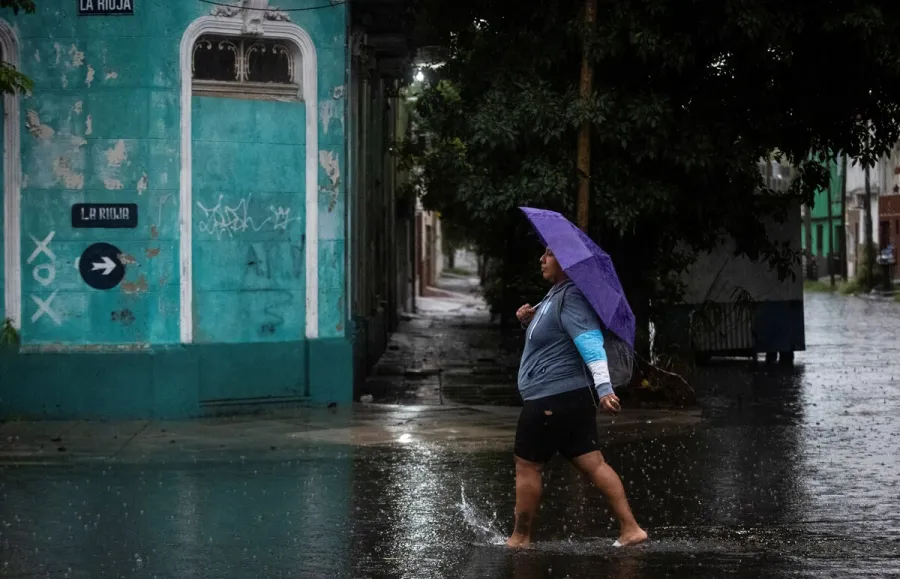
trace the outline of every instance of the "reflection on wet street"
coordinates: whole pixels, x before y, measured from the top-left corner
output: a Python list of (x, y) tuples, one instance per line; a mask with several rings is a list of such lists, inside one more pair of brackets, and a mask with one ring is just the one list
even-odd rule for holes
[(566, 465), (556, 461), (549, 467), (535, 550), (515, 554), (496, 544), (512, 526), (513, 472), (510, 453), (414, 443), (385, 447), (313, 446), (290, 462), (258, 462), (249, 457), (219, 464), (10, 466), (0, 472), (0, 575), (7, 577), (332, 577), (463, 577), (494, 578), (601, 577), (628, 579), (664, 577), (895, 577), (900, 570), (900, 350), (896, 337), (900, 305), (832, 296), (806, 296), (807, 348), (792, 368), (729, 362), (706, 367), (697, 382), (708, 423), (693, 433), (611, 445), (604, 452), (624, 480), (636, 515), (651, 533), (651, 544), (633, 551), (613, 550), (616, 529), (603, 499)]

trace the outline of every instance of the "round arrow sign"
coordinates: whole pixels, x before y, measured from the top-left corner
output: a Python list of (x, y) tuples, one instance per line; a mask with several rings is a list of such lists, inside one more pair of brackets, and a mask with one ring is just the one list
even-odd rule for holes
[(117, 286), (125, 276), (125, 266), (119, 261), (120, 250), (111, 244), (105, 243), (97, 243), (88, 247), (81, 256), (78, 265), (81, 276), (88, 285), (99, 290), (108, 290)]

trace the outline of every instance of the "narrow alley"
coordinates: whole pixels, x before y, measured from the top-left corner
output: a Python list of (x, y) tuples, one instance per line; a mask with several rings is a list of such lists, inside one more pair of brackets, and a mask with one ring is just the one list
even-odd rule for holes
[(417, 299), (417, 314), (404, 316), (386, 351), (367, 380), (363, 397), (374, 402), (398, 404), (424, 404), (517, 405), (518, 395), (514, 386), (518, 367), (519, 337), (516, 333), (501, 333), (492, 322), (486, 305), (479, 294), (477, 277), (447, 273), (438, 280), (437, 287), (428, 288), (426, 296)]

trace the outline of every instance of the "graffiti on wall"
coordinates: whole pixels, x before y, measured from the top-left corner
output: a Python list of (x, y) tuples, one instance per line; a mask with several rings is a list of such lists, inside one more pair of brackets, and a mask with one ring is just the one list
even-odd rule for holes
[[(53, 283), (56, 277), (56, 257), (50, 246), (56, 232), (51, 230), (41, 241), (33, 235), (29, 235), (35, 246), (25, 264), (30, 265), (34, 264), (32, 275), (36, 282), (44, 288), (49, 288)], [(46, 299), (32, 293), (31, 298), (37, 307), (30, 319), (33, 324), (45, 316), (58, 325), (62, 325), (62, 320), (58, 312), (54, 310), (52, 305), (58, 290), (53, 290)], [(49, 259), (47, 262), (44, 258)]]
[(254, 210), (251, 195), (239, 200), (234, 207), (223, 202), (223, 195), (219, 195), (217, 204), (212, 207), (206, 207), (200, 202), (196, 203), (202, 214), (202, 219), (199, 224), (200, 231), (214, 236), (220, 240), (226, 236), (230, 238), (236, 234), (248, 231), (257, 232), (265, 230), (275, 231), (286, 230), (289, 224), (300, 220), (300, 218), (291, 216), (292, 209), (279, 206), (270, 206), (265, 210)]

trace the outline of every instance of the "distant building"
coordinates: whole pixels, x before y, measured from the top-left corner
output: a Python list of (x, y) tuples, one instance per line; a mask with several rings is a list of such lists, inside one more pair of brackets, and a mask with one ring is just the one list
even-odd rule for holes
[[(830, 179), (828, 187), (816, 191), (812, 207), (803, 206), (802, 211), (810, 211), (809, 219), (804, 219), (810, 228), (809, 233), (801, 236), (802, 248), (807, 256), (815, 260), (815, 271), (822, 276), (829, 275), (833, 268), (836, 275), (841, 275), (842, 251), (844, 244), (844, 231), (841, 226), (841, 216), (842, 206), (841, 201), (843, 172), (840, 160), (827, 162)], [(829, 214), (828, 203), (829, 194), (831, 198), (831, 210)], [(809, 241), (811, 247), (806, 247)]]
[[(890, 154), (881, 158), (869, 170), (869, 185), (871, 205), (873, 245), (876, 253), (897, 237), (895, 222), (897, 218), (893, 215), (897, 207), (897, 197), (900, 192), (900, 180), (897, 175), (900, 164), (900, 149), (896, 148)], [(856, 277), (863, 255), (866, 237), (865, 218), (866, 195), (865, 186), (865, 170), (859, 163), (848, 163), (847, 178), (846, 224), (847, 246), (846, 266), (849, 279)]]
[(419, 202), (416, 215), (417, 238), (416, 253), (417, 275), (416, 279), (417, 295), (424, 296), (427, 288), (435, 286), (445, 267), (442, 235), (441, 234), (441, 221), (438, 213), (431, 211), (425, 211)]

